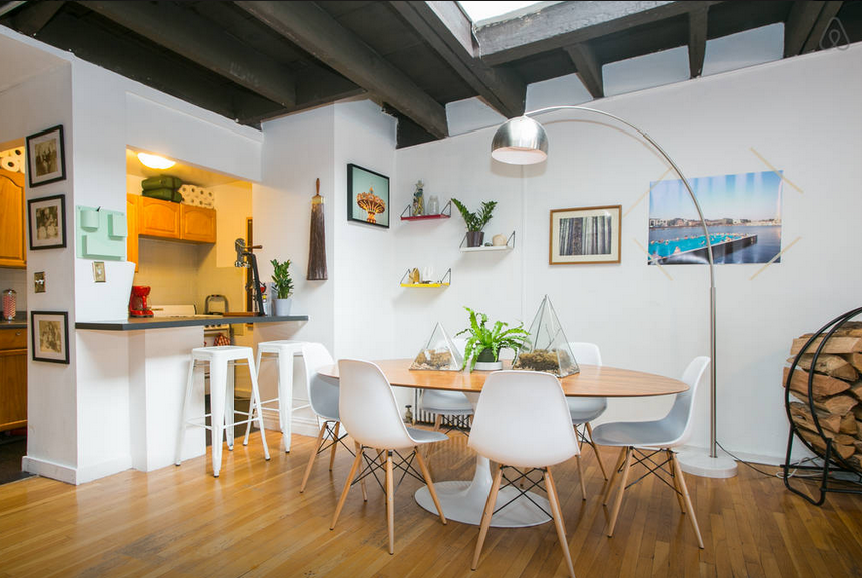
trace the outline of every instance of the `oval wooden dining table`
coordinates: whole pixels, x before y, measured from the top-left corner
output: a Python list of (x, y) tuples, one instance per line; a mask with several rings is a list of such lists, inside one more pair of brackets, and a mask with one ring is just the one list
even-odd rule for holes
[[(571, 397), (601, 397), (620, 398), (671, 395), (689, 390), (683, 381), (654, 374), (605, 366), (580, 365), (580, 372), (560, 379), (564, 394)], [(474, 410), (486, 378), (492, 371), (453, 371), (409, 370), (413, 359), (394, 359), (375, 361), (391, 384), (404, 387), (457, 391), (465, 393)], [(483, 509), (492, 484), (492, 479), (489, 460), (477, 454), (475, 471), (472, 480), (438, 481), (434, 485), (445, 516), (449, 519), (479, 526)], [(508, 504), (493, 515), (491, 525), (498, 527), (522, 527), (540, 524), (550, 521), (550, 506), (546, 499), (532, 492), (527, 492), (529, 499), (518, 499), (519, 493), (516, 488), (509, 487), (499, 490), (497, 505)], [(427, 487), (423, 486), (415, 494), (416, 502), (429, 512), (436, 514), (436, 509)], [(323, 376), (335, 379), (339, 377), (337, 365), (322, 368), (319, 372)]]

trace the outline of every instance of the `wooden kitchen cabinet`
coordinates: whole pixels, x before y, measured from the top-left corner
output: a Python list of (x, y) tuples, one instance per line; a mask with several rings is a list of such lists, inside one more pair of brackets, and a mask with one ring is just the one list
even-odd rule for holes
[(0, 266), (5, 267), (26, 268), (25, 238), (25, 218), (24, 175), (20, 173), (14, 173), (0, 169)]
[(126, 212), (127, 228), (127, 261), (135, 262), (135, 272), (138, 272), (138, 266), (139, 260), (138, 223), (139, 203), (140, 195), (131, 195), (127, 194)]
[(180, 217), (181, 231), (180, 237), (182, 240), (206, 243), (216, 243), (216, 211), (212, 209), (182, 204), (180, 207), (181, 219)]
[(8, 430), (26, 427), (27, 421), (27, 329), (0, 329), (0, 431)]
[(180, 204), (148, 197), (140, 196), (138, 208), (138, 235), (144, 235), (165, 238), (180, 239)]

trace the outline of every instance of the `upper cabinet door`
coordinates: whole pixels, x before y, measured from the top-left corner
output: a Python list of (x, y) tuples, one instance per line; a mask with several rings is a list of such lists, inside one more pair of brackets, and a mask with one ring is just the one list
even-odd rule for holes
[(181, 206), (181, 233), (180, 238), (184, 240), (205, 243), (216, 243), (216, 211), (212, 209), (182, 204)]
[(167, 238), (180, 239), (180, 204), (153, 198), (141, 196), (140, 201), (138, 223), (139, 227), (138, 234)]
[(4, 170), (0, 170), (0, 267), (26, 268), (25, 235), (24, 175), (20, 173), (14, 173)]

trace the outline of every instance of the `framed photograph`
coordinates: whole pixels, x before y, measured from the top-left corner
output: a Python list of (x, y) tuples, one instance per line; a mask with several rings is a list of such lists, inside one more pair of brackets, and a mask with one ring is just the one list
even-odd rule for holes
[(387, 228), (389, 227), (389, 178), (383, 175), (358, 166), (353, 164), (347, 164), (348, 197), (347, 202), (347, 217), (349, 221), (357, 221)]
[(27, 156), (28, 164), (27, 171), (30, 188), (66, 179), (65, 167), (63, 125), (58, 125), (26, 138), (27, 146)]
[(32, 339), (32, 360), (40, 361), (69, 364), (69, 354), (68, 343), (69, 339), (68, 312), (38, 311), (32, 311), (30, 319), (30, 331)]
[(35, 250), (66, 247), (65, 195), (61, 194), (52, 196), (29, 200), (28, 205), (30, 240), (29, 246), (31, 250)]
[(621, 205), (590, 207), (550, 210), (550, 221), (549, 263), (552, 265), (573, 264), (619, 263), (621, 259), (620, 241), (621, 237)]

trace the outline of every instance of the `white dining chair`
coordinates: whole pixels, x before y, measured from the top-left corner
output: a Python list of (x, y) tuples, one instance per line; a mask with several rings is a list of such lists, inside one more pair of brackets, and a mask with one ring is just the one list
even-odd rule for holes
[[(443, 433), (406, 427), (401, 417), (396, 399), (387, 378), (376, 364), (360, 360), (342, 359), (338, 362), (340, 382), (339, 416), (356, 444), (356, 454), (335, 511), (330, 529), (334, 529), (350, 488), (355, 482), (364, 480), (367, 475), (376, 473), (381, 469), (385, 469), (385, 484), (387, 520), (390, 554), (394, 554), (394, 469), (398, 469), (426, 483), (442, 523), (448, 523), (441, 508), (428, 468), (422, 455), (418, 450), (420, 445), (444, 441), (449, 438)], [(366, 447), (378, 450), (371, 458), (365, 455)], [(411, 465), (414, 454), (421, 471), (417, 472)], [(385, 462), (382, 466), (377, 459), (381, 452), (385, 453)], [(410, 454), (402, 455), (398, 450), (410, 450)], [(358, 472), (364, 458), (365, 468)], [(396, 464), (393, 459), (393, 454), (400, 458)], [(365, 493), (363, 485), (363, 497), (367, 499)]]
[(541, 470), (559, 540), (570, 576), (574, 578), (574, 571), (558, 494), (550, 468), (579, 454), (578, 441), (572, 425), (565, 396), (558, 379), (552, 374), (528, 371), (498, 371), (490, 374), (485, 381), (477, 405), (468, 444), (473, 450), (496, 463), (496, 473), (483, 511), (478, 538), (471, 567), (474, 571), (478, 564), (483, 543), (493, 517), (505, 467), (526, 470)]
[[(686, 443), (691, 436), (693, 403), (698, 386), (710, 362), (710, 357), (702, 356), (694, 359), (685, 370), (681, 380), (689, 386), (689, 390), (677, 394), (669, 413), (663, 418), (658, 420), (637, 422), (612, 422), (597, 426), (594, 431), (594, 440), (600, 445), (621, 447), (619, 458), (606, 489), (603, 504), (608, 503), (614, 482), (619, 474), (621, 478), (608, 525), (608, 536), (612, 538), (627, 482), (633, 455), (637, 454), (636, 462), (647, 466), (647, 474), (652, 473), (662, 478), (661, 472), (672, 478), (668, 484), (676, 492), (678, 502), (683, 514), (687, 513), (701, 550), (704, 545), (681, 468), (672, 449)], [(655, 456), (665, 461), (656, 463)]]
[[(569, 407), (572, 423), (578, 436), (580, 448), (585, 440), (592, 448), (594, 452), (604, 479), (608, 479), (607, 473), (599, 452), (592, 438), (591, 422), (601, 416), (607, 408), (607, 397), (567, 397), (567, 403)], [(602, 366), (601, 352), (596, 344), (585, 342), (569, 342), (569, 346), (578, 364), (584, 364)], [(577, 463), (583, 500), (586, 500), (586, 490), (580, 456), (577, 456)]]
[[(340, 433), (339, 405), (339, 386), (337, 381), (318, 375), (318, 369), (335, 363), (325, 346), (319, 343), (307, 343), (302, 344), (302, 354), (304, 362), (309, 404), (316, 417), (321, 424), (315, 447), (310, 456), (303, 477), (299, 493), (304, 493), (317, 454), (330, 450), (330, 458), (329, 471), (333, 468), (337, 445), (344, 445), (343, 440), (347, 433)], [(351, 450), (345, 445), (346, 450)]]
[[(443, 416), (469, 416), (473, 416), (473, 407), (463, 392), (426, 389), (421, 394), (419, 406), (420, 411), (435, 415), (434, 430), (439, 431)], [(453, 344), (463, 357), (466, 340), (462, 338), (452, 338)]]

